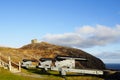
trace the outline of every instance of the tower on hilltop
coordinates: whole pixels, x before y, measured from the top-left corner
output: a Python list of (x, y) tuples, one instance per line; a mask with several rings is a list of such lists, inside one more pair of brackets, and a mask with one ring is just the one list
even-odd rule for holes
[(31, 39), (31, 44), (38, 43), (37, 39), (33, 39), (32, 41)]

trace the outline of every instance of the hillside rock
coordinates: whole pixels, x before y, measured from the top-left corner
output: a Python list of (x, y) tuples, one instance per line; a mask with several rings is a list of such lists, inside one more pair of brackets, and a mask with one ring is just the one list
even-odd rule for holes
[(40, 42), (42, 43), (38, 43), (30, 44), (26, 45), (20, 48), (20, 50), (27, 50), (25, 51), (29, 50), (33, 50), (31, 51), (34, 52), (32, 55), (36, 56), (37, 60), (38, 59), (42, 57), (49, 58), (53, 58), (58, 55), (67, 56), (77, 57), (81, 57), (87, 59), (87, 61), (76, 61), (76, 68), (81, 68), (96, 69), (105, 69), (105, 66), (103, 62), (98, 58), (97, 58), (94, 56), (83, 51), (82, 50), (73, 48), (60, 46), (51, 44), (44, 42)]

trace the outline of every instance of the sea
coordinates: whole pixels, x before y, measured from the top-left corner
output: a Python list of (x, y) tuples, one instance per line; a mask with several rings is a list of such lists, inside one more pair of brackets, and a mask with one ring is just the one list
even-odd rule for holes
[(106, 63), (105, 65), (107, 69), (120, 70), (120, 63)]

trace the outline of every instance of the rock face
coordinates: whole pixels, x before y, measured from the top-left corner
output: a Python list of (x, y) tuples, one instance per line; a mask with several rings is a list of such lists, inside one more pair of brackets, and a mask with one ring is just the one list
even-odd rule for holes
[(40, 42), (42, 43), (38, 43), (30, 44), (26, 45), (20, 48), (20, 50), (31, 50), (35, 53), (33, 54), (36, 55), (36, 58), (44, 57), (47, 58), (53, 58), (58, 55), (67, 56), (77, 57), (81, 57), (87, 59), (87, 61), (76, 61), (76, 68), (81, 68), (96, 69), (105, 69), (105, 66), (103, 62), (99, 59), (90, 54), (87, 53), (79, 49), (72, 48), (68, 47), (59, 46), (51, 44), (44, 42)]

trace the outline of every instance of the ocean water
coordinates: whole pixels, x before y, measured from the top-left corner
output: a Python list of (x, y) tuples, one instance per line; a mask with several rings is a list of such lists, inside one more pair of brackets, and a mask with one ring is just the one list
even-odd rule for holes
[(117, 63), (107, 63), (105, 64), (107, 69), (109, 69), (120, 70), (120, 62), (119, 64)]

